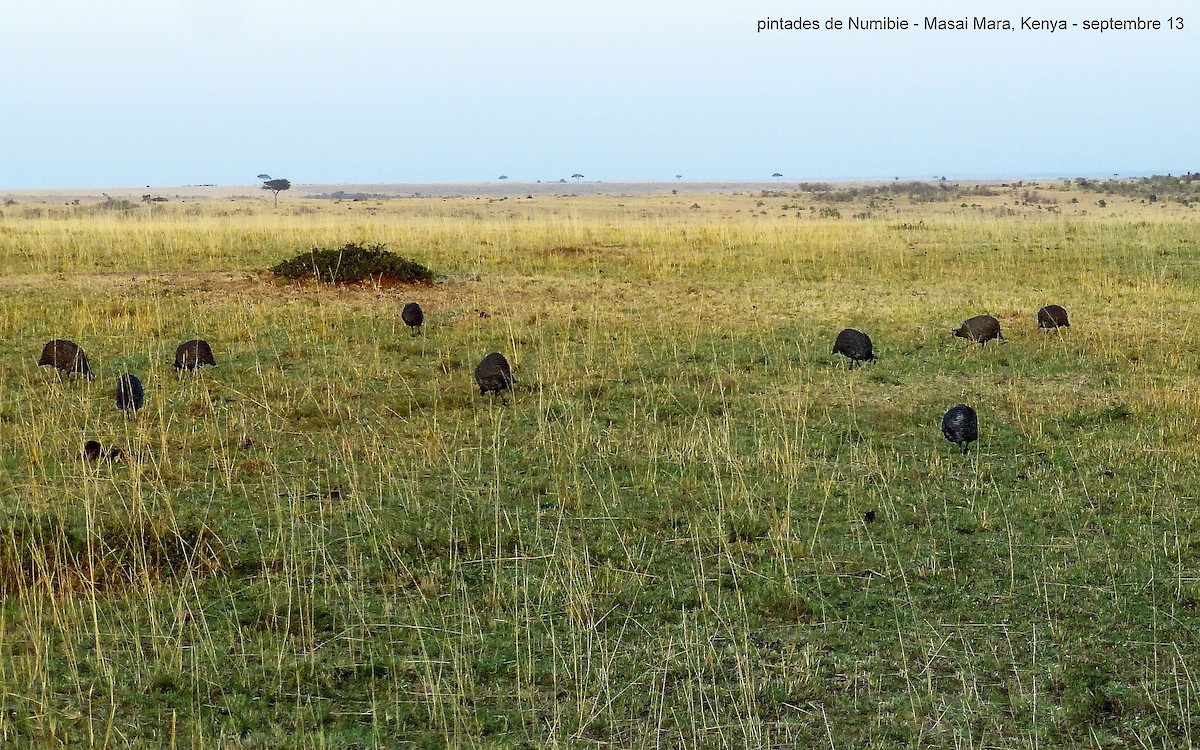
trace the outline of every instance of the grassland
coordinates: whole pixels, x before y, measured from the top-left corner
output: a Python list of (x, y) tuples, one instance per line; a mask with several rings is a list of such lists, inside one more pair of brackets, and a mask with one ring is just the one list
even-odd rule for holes
[[(962, 201), (866, 200), (828, 204), (808, 193), (407, 200), (166, 203), (121, 210), (15, 203), (0, 218), (0, 743), (14, 747), (347, 748), (400, 747), (1195, 747), (1200, 742), (1200, 552), (1198, 223), (1188, 207), (1089, 194), (1051, 185), (1032, 198), (1016, 188)], [(379, 242), (442, 273), (433, 287), (333, 289), (276, 285), (261, 270), (308, 247)], [(58, 336), (81, 343), (99, 377), (89, 384), (35, 367), (42, 343)], [(493, 349), (507, 353), (519, 383), (507, 407), (478, 396), (471, 368)], [(982, 438), (964, 458), (938, 434), (941, 412), (961, 400), (979, 410)], [(835, 333), (848, 325), (872, 335), (880, 362), (851, 371), (828, 354)], [(220, 366), (188, 378), (169, 369), (175, 345), (194, 336), (212, 341)], [(1008, 344), (977, 347), (948, 334), (962, 319), (984, 311), (1000, 318)], [(111, 403), (115, 377), (128, 367), (147, 384), (147, 409), (128, 420)], [(109, 465), (76, 459), (87, 438), (122, 447), (138, 459)], [(1058, 335), (1037, 331), (1033, 314), (1051, 301), (1069, 309), (1074, 328)], [(415, 298), (427, 309), (426, 334), (412, 338), (398, 319), (401, 304)]]

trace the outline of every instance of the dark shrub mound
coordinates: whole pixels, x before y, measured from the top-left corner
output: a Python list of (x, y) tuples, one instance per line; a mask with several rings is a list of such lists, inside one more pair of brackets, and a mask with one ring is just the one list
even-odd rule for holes
[(402, 257), (384, 249), (384, 245), (361, 245), (350, 243), (339, 249), (326, 249), (316, 248), (298, 255), (271, 268), (271, 273), (278, 278), (296, 281), (313, 280), (331, 284), (355, 284), (367, 282), (385, 285), (421, 283), (433, 282), (433, 272), (416, 262)]

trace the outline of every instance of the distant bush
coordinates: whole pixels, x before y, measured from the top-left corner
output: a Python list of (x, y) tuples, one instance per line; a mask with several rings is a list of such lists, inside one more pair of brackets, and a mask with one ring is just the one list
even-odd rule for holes
[(964, 195), (976, 197), (992, 197), (1000, 195), (1000, 191), (988, 186), (980, 185), (976, 185), (969, 188), (965, 188), (961, 191)]
[(1024, 204), (1043, 205), (1050, 205), (1057, 204), (1057, 199), (1051, 196), (1035, 191), (1025, 190), (1022, 197)]
[(1096, 180), (1081, 178), (1075, 179), (1075, 184), (1080, 188), (1107, 195), (1118, 195), (1142, 199), (1154, 203), (1162, 201), (1192, 202), (1200, 198), (1200, 173), (1186, 173), (1178, 177), (1171, 175), (1154, 175), (1149, 177), (1122, 179)]
[(131, 211), (138, 208), (138, 204), (126, 199), (116, 199), (106, 196), (105, 200), (97, 204), (97, 209), (107, 211)]
[(341, 248), (335, 249), (313, 248), (271, 268), (271, 273), (278, 278), (296, 281), (315, 280), (330, 284), (352, 284), (369, 282), (387, 285), (406, 283), (429, 283), (433, 281), (434, 273), (415, 261), (407, 259), (386, 250), (382, 244), (362, 246), (355, 243), (349, 243)]
[(356, 192), (350, 192), (338, 190), (333, 192), (317, 194), (306, 196), (314, 199), (333, 200), (349, 200), (353, 201), (376, 200), (384, 200), (396, 197), (396, 196), (380, 193)]
[[(960, 195), (998, 195), (999, 193), (989, 188), (978, 186), (970, 188), (963, 188), (956, 183), (911, 181), (896, 181), (885, 185), (869, 185), (839, 188), (834, 188), (826, 183), (805, 183), (801, 185), (811, 188), (813, 199), (827, 203), (843, 203), (863, 200), (890, 199), (897, 197), (906, 197), (915, 203), (955, 201)], [(767, 197), (767, 191), (763, 191), (763, 197)], [(772, 197), (785, 197), (780, 194)], [(800, 193), (793, 196), (800, 197)]]

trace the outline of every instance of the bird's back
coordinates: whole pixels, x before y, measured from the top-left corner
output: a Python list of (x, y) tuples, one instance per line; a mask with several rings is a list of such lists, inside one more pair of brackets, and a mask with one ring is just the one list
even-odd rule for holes
[(498, 352), (494, 352), (487, 355), (477, 366), (475, 370), (475, 379), (482, 395), (488, 392), (500, 392), (507, 389), (511, 390), (512, 377), (510, 366), (504, 355)]
[(974, 442), (978, 437), (978, 422), (976, 412), (970, 407), (964, 404), (958, 404), (947, 411), (944, 415), (942, 422), (942, 431), (947, 440), (959, 444)]
[(991, 315), (978, 315), (967, 320), (953, 333), (957, 336), (967, 338), (976, 343), (985, 343), (990, 340), (996, 339), (1003, 340), (999, 321)]
[(60, 370), (82, 374), (90, 379), (92, 376), (86, 355), (82, 349), (75, 342), (68, 340), (57, 339), (46, 342), (37, 366), (52, 366)]
[(837, 336), (832, 353), (841, 354), (857, 362), (870, 361), (874, 359), (872, 340), (868, 335), (855, 329), (844, 329)]
[(192, 370), (204, 366), (215, 366), (215, 359), (210, 345), (205, 340), (193, 339), (178, 345), (175, 354), (174, 370)]
[(1049, 329), (1063, 327), (1070, 327), (1067, 311), (1062, 307), (1058, 305), (1048, 305), (1041, 308), (1038, 312), (1038, 324), (1040, 328)]
[(139, 379), (131, 373), (124, 373), (117, 379), (116, 404), (118, 408), (124, 411), (141, 409), (144, 404), (144, 389)]
[(403, 307), (401, 315), (403, 322), (410, 327), (418, 327), (423, 324), (424, 316), (423, 310), (419, 304), (415, 302), (410, 302)]

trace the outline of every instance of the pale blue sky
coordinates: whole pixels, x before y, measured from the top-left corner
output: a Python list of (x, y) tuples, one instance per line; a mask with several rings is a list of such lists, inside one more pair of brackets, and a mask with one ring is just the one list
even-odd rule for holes
[[(0, 0), (0, 188), (251, 184), (262, 171), (300, 183), (433, 182), (558, 179), (579, 172), (599, 180), (760, 179), (778, 171), (793, 179), (1179, 172), (1200, 169), (1195, 142), (1200, 119), (1200, 7), (1186, 0), (1138, 3), (1098, 0), (889, 0), (611, 0), (592, 2), (517, 0), (276, 0)], [(981, 14), (1018, 20), (1022, 14), (1069, 19), (1184, 15), (1183, 31), (1094, 33), (1084, 32), (755, 32), (761, 17), (881, 16), (887, 13), (913, 20)]]

